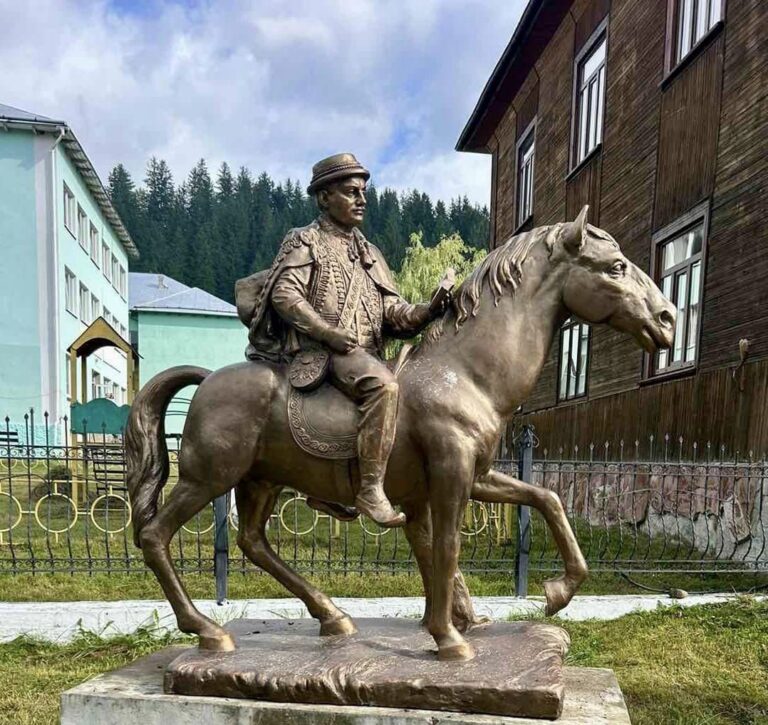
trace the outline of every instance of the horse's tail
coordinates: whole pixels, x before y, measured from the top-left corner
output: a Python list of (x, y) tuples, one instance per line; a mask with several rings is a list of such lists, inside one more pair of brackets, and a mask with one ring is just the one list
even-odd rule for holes
[(164, 418), (169, 402), (178, 391), (186, 386), (202, 382), (212, 371), (196, 366), (175, 366), (155, 375), (140, 391), (133, 402), (125, 430), (125, 441), (127, 484), (132, 510), (132, 516), (135, 545), (140, 548), (140, 532), (155, 517), (160, 492), (167, 480), (169, 472), (169, 459), (165, 436)]

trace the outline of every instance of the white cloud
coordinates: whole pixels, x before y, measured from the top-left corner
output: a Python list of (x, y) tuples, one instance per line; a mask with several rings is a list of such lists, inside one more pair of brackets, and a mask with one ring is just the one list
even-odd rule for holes
[(104, 180), (113, 165), (122, 161), (140, 182), (149, 156), (165, 157), (178, 179), (184, 177), (199, 158), (206, 158), (213, 169), (224, 161), (278, 178), (293, 177), (306, 183), (312, 163), (325, 155), (343, 150), (353, 151), (372, 171), (377, 184), (419, 189), (444, 200), (464, 193), (482, 204), (489, 200), (490, 160), (453, 151), (453, 146), (522, 11), (524, 0), (389, 0), (293, 0), (234, 0), (184, 5), (166, 0), (140, 4), (141, 12), (117, 9), (105, 0), (88, 4), (69, 0), (29, 3), (0, 0), (0, 102), (68, 121), (74, 129)]

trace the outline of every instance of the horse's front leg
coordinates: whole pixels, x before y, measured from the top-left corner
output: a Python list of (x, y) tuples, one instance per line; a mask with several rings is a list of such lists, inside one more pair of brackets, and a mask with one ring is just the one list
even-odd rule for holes
[(526, 505), (532, 506), (541, 512), (549, 527), (565, 565), (565, 575), (543, 582), (547, 601), (546, 614), (551, 616), (566, 606), (588, 574), (588, 567), (567, 518), (559, 496), (552, 491), (529, 484), (497, 471), (492, 470), (472, 485), (471, 498), (481, 502)]
[(458, 631), (452, 622), (454, 586), (460, 548), (460, 530), (474, 475), (474, 461), (469, 452), (458, 445), (453, 447), (441, 446), (442, 450), (435, 450), (429, 461), (429, 493), (432, 516), (432, 558), (432, 598), (428, 624), (428, 630), (437, 643), (439, 660), (467, 660), (474, 657), (474, 650)]

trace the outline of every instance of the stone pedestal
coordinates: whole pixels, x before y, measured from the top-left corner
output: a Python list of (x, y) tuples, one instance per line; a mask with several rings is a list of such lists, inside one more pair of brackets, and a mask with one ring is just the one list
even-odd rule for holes
[(474, 629), (468, 637), (478, 653), (470, 662), (438, 662), (432, 639), (418, 627), (416, 620), (366, 619), (358, 620), (359, 633), (350, 637), (319, 637), (317, 623), (305, 620), (239, 620), (228, 625), (237, 639), (238, 649), (231, 653), (211, 653), (188, 647), (170, 647), (116, 671), (91, 680), (61, 695), (63, 725), (106, 725), (133, 722), (149, 725), (217, 723), (287, 725), (473, 725), (541, 723), (541, 718), (557, 718), (560, 725), (591, 725), (630, 722), (618, 685), (611, 670), (561, 667), (568, 642), (566, 633), (558, 627), (533, 622), (497, 623)]
[(567, 632), (556, 626), (533, 622), (496, 623), (474, 628), (467, 636), (477, 655), (470, 661), (438, 661), (434, 640), (414, 619), (357, 619), (358, 632), (350, 636), (319, 637), (317, 623), (311, 620), (238, 620), (227, 625), (239, 645), (235, 652), (213, 653), (190, 648), (169, 664), (165, 676), (165, 691), (172, 694), (229, 697), (292, 703), (336, 705), (361, 705), (451, 711), (508, 716), (556, 718), (563, 708), (562, 662), (569, 644)]

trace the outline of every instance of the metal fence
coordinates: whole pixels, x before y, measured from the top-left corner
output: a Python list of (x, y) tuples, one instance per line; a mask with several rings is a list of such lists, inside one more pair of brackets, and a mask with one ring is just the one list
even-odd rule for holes
[[(516, 441), (517, 459), (498, 459), (497, 468), (558, 492), (592, 571), (695, 573), (768, 574), (768, 465), (765, 456), (725, 456), (725, 450), (667, 439), (649, 451), (640, 451), (640, 444), (601, 445), (552, 455), (527, 428)], [(49, 435), (47, 421), (36, 436), (19, 436), (8, 420), (0, 431), (0, 573), (125, 573), (146, 571), (140, 551), (133, 546), (130, 508), (125, 485), (125, 468), (121, 437), (91, 432), (85, 424), (74, 437), (65, 419), (56, 435)], [(279, 555), (300, 572), (347, 574), (412, 572), (416, 565), (402, 530), (383, 530), (365, 518), (344, 524), (308, 507), (302, 495), (285, 490), (268, 525), (268, 538)], [(539, 514), (524, 507), (472, 503), (468, 506), (462, 530), (461, 569), (470, 574), (514, 573), (518, 594), (526, 593), (528, 571), (557, 571), (563, 567), (551, 536)], [(172, 543), (173, 558), (182, 572), (213, 572), (216, 557), (221, 593), (226, 572), (255, 571), (236, 546), (237, 511), (225, 496), (182, 527)], [(176, 441), (171, 439), (171, 475), (162, 495), (167, 498), (178, 479)]]

